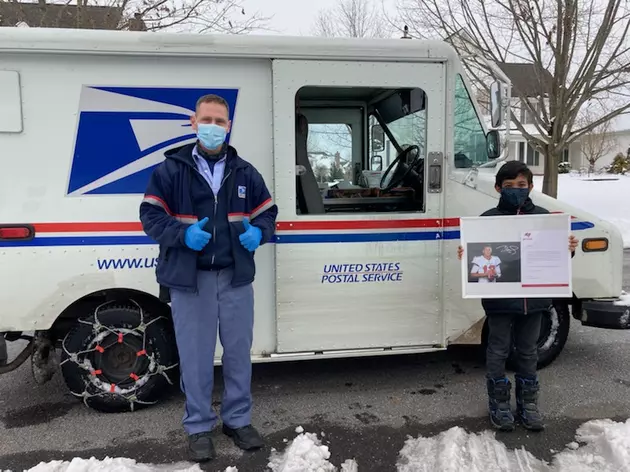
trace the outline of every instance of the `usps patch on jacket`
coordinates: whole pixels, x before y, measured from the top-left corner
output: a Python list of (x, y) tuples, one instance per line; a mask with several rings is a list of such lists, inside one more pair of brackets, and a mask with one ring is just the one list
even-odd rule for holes
[(246, 187), (244, 186), (238, 186), (238, 197), (244, 199), (246, 198)]

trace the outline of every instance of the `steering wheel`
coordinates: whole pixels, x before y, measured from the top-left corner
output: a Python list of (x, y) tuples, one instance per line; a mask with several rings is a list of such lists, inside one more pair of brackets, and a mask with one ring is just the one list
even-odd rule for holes
[[(386, 192), (390, 191), (402, 183), (405, 179), (423, 160), (420, 155), (420, 148), (416, 145), (411, 145), (402, 151), (389, 166), (383, 175), (380, 182), (380, 187), (381, 191)], [(410, 164), (406, 163), (408, 155), (412, 153), (412, 151), (416, 151), (416, 156)], [(395, 168), (396, 169), (393, 173), (392, 177), (388, 185), (384, 187), (388, 174)]]

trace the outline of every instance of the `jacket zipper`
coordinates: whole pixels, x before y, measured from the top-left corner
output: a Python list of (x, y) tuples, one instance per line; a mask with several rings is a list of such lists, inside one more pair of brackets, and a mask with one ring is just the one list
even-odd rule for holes
[[(215, 246), (216, 238), (216, 223), (215, 225), (218, 203), (218, 193), (216, 196), (213, 191), (214, 201), (213, 224), (213, 252), (211, 261), (211, 265), (214, 265), (215, 258), (216, 252), (216, 244)], [(231, 168), (226, 175), (224, 175), (219, 188), (219, 192), (226, 180), (231, 174)]]
[[(523, 299), (524, 309), (524, 315), (527, 315), (527, 299), (525, 298)], [(517, 211), (517, 215), (519, 215), (521, 214), (520, 207)]]

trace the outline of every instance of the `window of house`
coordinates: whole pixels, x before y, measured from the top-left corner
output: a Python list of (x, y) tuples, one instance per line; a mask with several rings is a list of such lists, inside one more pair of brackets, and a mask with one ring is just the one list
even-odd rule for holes
[[(535, 118), (533, 114), (528, 107), (526, 102), (523, 100), (521, 100), (521, 107), (520, 120), (521, 124), (532, 124), (535, 122)], [(537, 114), (539, 111), (539, 105), (537, 100), (529, 100), (530, 104)]]
[(569, 163), (570, 161), (569, 149), (567, 148), (566, 147), (563, 151), (562, 155), (561, 162), (565, 163)]
[(486, 163), (488, 159), (486, 147), (486, 138), (485, 133), (470, 96), (466, 88), (461, 75), (457, 74), (456, 79), (455, 91), (454, 130), (454, 155), (456, 168), (468, 168)]
[(540, 166), (540, 153), (534, 149), (532, 145), (521, 140), (518, 144), (518, 152), (517, 159), (522, 162), (524, 162), (529, 166)]
[(420, 89), (406, 89), (315, 87), (303, 87), (296, 95), (296, 208), (298, 214), (424, 211), (424, 162), (426, 154), (427, 95)]
[(521, 113), (520, 120), (521, 124), (530, 124), (531, 122), (530, 112), (529, 111), (524, 103), (521, 103)]

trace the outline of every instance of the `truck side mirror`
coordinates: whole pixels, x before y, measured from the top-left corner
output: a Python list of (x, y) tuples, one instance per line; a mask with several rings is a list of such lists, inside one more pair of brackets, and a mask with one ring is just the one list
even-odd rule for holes
[(379, 152), (384, 150), (384, 143), (385, 139), (384, 132), (382, 128), (379, 124), (374, 124), (371, 129), (371, 140), (372, 152)]
[(501, 144), (500, 135), (498, 130), (490, 130), (486, 136), (486, 148), (488, 159), (497, 159), (501, 154)]
[(490, 91), (490, 106), (491, 124), (494, 129), (502, 126), (504, 122), (504, 114), (503, 97), (506, 96), (506, 85), (500, 81), (496, 81), (491, 84)]
[(378, 155), (374, 155), (373, 157), (372, 155), (371, 161), (370, 170), (377, 171), (382, 171), (382, 165), (383, 159), (382, 161), (382, 156)]

